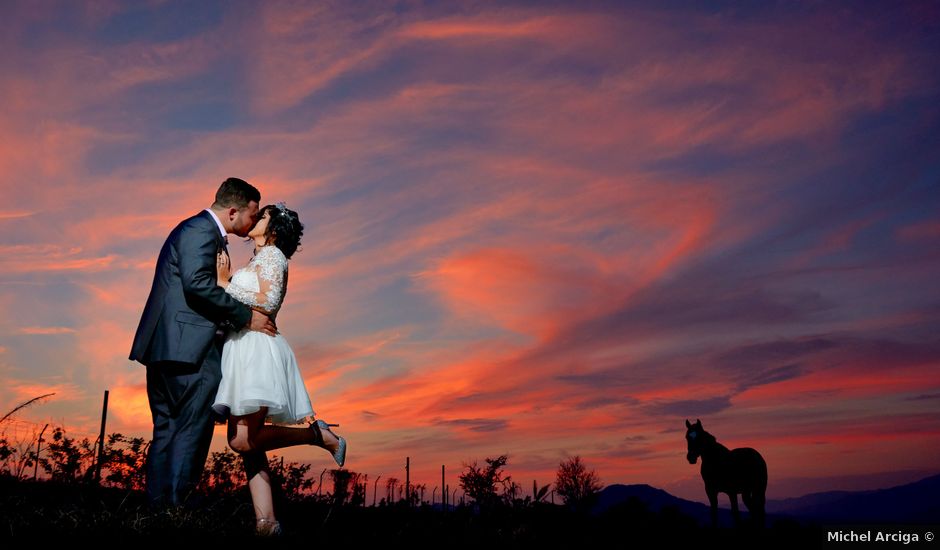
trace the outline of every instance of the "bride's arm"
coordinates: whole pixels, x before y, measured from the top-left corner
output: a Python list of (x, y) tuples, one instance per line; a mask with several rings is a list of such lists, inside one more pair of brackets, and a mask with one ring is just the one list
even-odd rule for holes
[(279, 251), (265, 251), (256, 256), (254, 268), (259, 282), (259, 291), (255, 292), (240, 286), (230, 280), (223, 284), (220, 278), (219, 284), (224, 286), (225, 291), (240, 301), (265, 314), (269, 315), (279, 306), (283, 290), (286, 267), (286, 259)]

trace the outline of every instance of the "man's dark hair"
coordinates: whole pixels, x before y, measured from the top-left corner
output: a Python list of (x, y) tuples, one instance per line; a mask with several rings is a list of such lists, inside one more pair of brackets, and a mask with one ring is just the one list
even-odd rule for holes
[(254, 187), (243, 180), (238, 178), (230, 177), (223, 182), (216, 193), (214, 206), (226, 208), (233, 207), (240, 209), (248, 207), (251, 201), (260, 202), (260, 192)]

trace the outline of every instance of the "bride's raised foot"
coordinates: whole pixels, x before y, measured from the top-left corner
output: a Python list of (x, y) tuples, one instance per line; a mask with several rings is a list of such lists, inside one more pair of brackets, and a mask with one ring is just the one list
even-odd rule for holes
[(314, 446), (325, 447), (325, 445), (320, 426), (318, 422), (311, 422), (308, 427), (312, 434), (312, 441), (309, 443)]
[(338, 436), (329, 429), (330, 426), (339, 426), (339, 424), (331, 424), (321, 420), (317, 420), (315, 424), (317, 425), (321, 443), (322, 443), (323, 439), (321, 430), (325, 429), (327, 431), (335, 438), (337, 439), (336, 448), (332, 450), (323, 445), (332, 455), (339, 467), (343, 466), (345, 462), (347, 443), (344, 437)]

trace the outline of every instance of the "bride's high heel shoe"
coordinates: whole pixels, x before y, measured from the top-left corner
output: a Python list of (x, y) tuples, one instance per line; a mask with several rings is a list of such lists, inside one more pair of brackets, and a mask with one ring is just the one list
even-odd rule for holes
[(278, 520), (269, 520), (262, 518), (258, 518), (256, 521), (256, 528), (255, 535), (263, 537), (274, 537), (281, 536), (283, 532)]
[(326, 429), (338, 439), (338, 445), (336, 451), (331, 453), (337, 464), (341, 467), (344, 465), (347, 445), (345, 438), (341, 436), (338, 436), (329, 429), (330, 426), (339, 426), (339, 424), (331, 424), (322, 420), (318, 420), (308, 426), (314, 431), (314, 445), (320, 446), (325, 448), (325, 444), (323, 438), (321, 430)]

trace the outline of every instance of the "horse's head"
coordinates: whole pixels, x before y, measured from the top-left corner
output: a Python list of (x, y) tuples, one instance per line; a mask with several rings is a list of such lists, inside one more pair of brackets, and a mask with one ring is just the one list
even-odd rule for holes
[(698, 458), (702, 453), (705, 444), (710, 440), (714, 440), (714, 437), (703, 429), (701, 422), (698, 418), (696, 423), (692, 424), (686, 419), (687, 430), (686, 437), (688, 448), (687, 458), (690, 464), (695, 464)]

